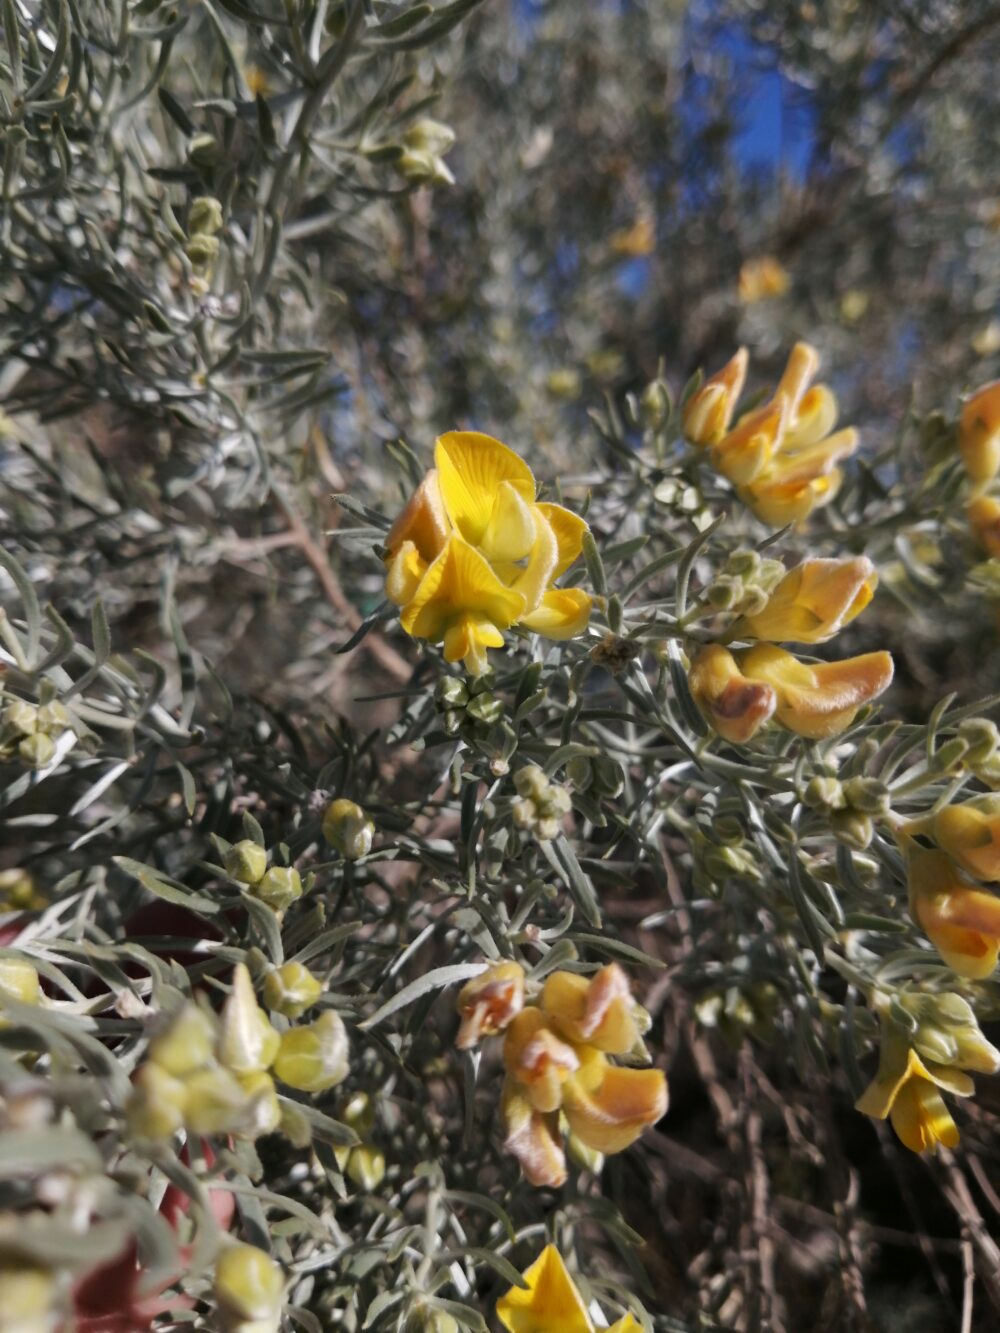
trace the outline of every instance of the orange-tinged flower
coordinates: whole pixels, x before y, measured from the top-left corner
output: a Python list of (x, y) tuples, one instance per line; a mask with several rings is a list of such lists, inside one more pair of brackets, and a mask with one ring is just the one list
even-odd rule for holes
[(726, 365), (712, 376), (689, 398), (682, 411), (682, 425), (684, 436), (697, 445), (716, 445), (722, 438), (728, 429), (744, 385), (748, 363), (747, 349), (741, 347)]
[(594, 1333), (594, 1327), (583, 1299), (556, 1247), (550, 1244), (542, 1252), (538, 1259), (524, 1272), (525, 1288), (512, 1287), (497, 1303), (496, 1312), (503, 1327), (511, 1333)]
[(789, 402), (783, 394), (778, 394), (775, 399), (749, 412), (712, 448), (711, 461), (716, 469), (736, 486), (748, 485), (764, 474), (769, 464), (780, 448), (788, 418)]
[(983, 979), (994, 973), (1000, 953), (1000, 898), (968, 880), (945, 852), (912, 845), (908, 849), (908, 883), (911, 915), (934, 945), (944, 962), (960, 975), (972, 979)]
[(985, 385), (969, 397), (964, 404), (961, 412), (958, 431), (958, 445), (964, 466), (976, 490), (984, 490), (1000, 471), (1000, 379)]
[(930, 830), (939, 847), (949, 854), (966, 873), (986, 881), (1000, 881), (1000, 794), (989, 793), (972, 798), (965, 802), (944, 807), (930, 821)]
[(820, 358), (815, 348), (803, 341), (798, 341), (793, 345), (784, 370), (775, 391), (775, 397), (782, 396), (788, 401), (790, 422), (797, 421), (800, 406), (819, 368)]
[(572, 1073), (580, 1067), (580, 1058), (573, 1046), (562, 1040), (547, 1025), (545, 1016), (537, 1007), (521, 1011), (508, 1027), (504, 1044), (504, 1062), (508, 1073), (521, 1087), (535, 1109), (542, 1112), (556, 1111), (561, 1104), (563, 1087)]
[(661, 1070), (624, 1068), (608, 1064), (601, 1053), (595, 1051), (583, 1063), (579, 1074), (567, 1080), (564, 1090), (562, 1108), (572, 1132), (588, 1147), (607, 1154), (623, 1151), (637, 1139), (644, 1129), (660, 1120), (667, 1110), (668, 1098), (666, 1079)]
[(739, 489), (740, 497), (760, 520), (775, 528), (801, 523), (817, 508), (834, 499), (840, 487), (843, 475), (838, 468), (811, 478), (794, 478), (786, 481), (780, 474), (766, 473), (753, 484)]
[(535, 1108), (527, 1095), (513, 1079), (507, 1078), (504, 1082), (501, 1100), (501, 1117), (505, 1132), (504, 1149), (517, 1160), (526, 1179), (534, 1186), (558, 1188), (566, 1182), (567, 1174), (565, 1154), (558, 1138), (558, 1117), (556, 1113), (542, 1113)]
[(989, 556), (1000, 557), (1000, 501), (997, 497), (984, 495), (976, 498), (969, 503), (966, 512), (973, 535)]
[(777, 704), (777, 695), (771, 685), (748, 679), (741, 671), (733, 654), (720, 645), (714, 644), (702, 649), (692, 663), (688, 679), (693, 698), (715, 731), (733, 744), (745, 744), (772, 717)]
[(880, 695), (891, 682), (893, 674), (892, 657), (886, 652), (877, 652), (839, 661), (809, 665), (784, 650), (769, 644), (760, 644), (740, 655), (740, 670), (751, 680), (771, 686), (777, 698), (776, 717), (781, 725), (796, 733), (812, 739), (824, 739), (841, 733), (851, 724), (860, 708)]
[(559, 1034), (574, 1043), (586, 1043), (606, 1053), (625, 1054), (633, 1049), (640, 1037), (635, 1015), (635, 1007), (626, 975), (618, 964), (611, 963), (589, 978), (565, 971), (554, 971), (545, 982), (540, 1002), (542, 1012)]
[(827, 640), (858, 615), (872, 599), (878, 581), (874, 566), (865, 556), (852, 559), (813, 559), (805, 561), (787, 573), (771, 594), (763, 610), (755, 614), (741, 617), (733, 626), (733, 637), (778, 642), (818, 643)]
[(524, 993), (524, 970), (517, 962), (509, 961), (489, 967), (463, 987), (458, 996), (457, 1007), (462, 1019), (455, 1045), (464, 1050), (476, 1045), (483, 1036), (491, 1036), (503, 1031), (523, 1009)]
[(975, 1088), (970, 1077), (957, 1069), (923, 1061), (913, 1048), (905, 1051), (893, 1043), (884, 1043), (879, 1073), (855, 1104), (859, 1111), (878, 1119), (889, 1117), (896, 1133), (905, 1146), (918, 1153), (935, 1152), (939, 1143), (951, 1149), (959, 1142), (959, 1132), (941, 1095), (942, 1088), (959, 1096), (970, 1096)]
[(739, 271), (738, 290), (740, 300), (746, 304), (752, 304), (765, 299), (780, 297), (788, 290), (791, 280), (787, 270), (775, 257), (767, 255), (746, 260)]

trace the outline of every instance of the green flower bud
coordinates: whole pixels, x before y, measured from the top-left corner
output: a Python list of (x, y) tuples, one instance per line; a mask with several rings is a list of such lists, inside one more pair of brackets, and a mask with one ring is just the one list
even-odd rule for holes
[(847, 779), (843, 785), (843, 792), (849, 807), (866, 814), (881, 816), (887, 814), (890, 808), (890, 797), (887, 786), (878, 778), (857, 776)]
[(4, 728), (18, 736), (25, 737), (33, 735), (38, 728), (38, 710), (35, 705), (20, 699), (13, 701), (4, 708), (2, 718)]
[(251, 1121), (252, 1103), (237, 1077), (225, 1067), (217, 1066), (190, 1075), (185, 1081), (186, 1092), (185, 1121), (188, 1129), (197, 1134), (209, 1135), (234, 1133), (247, 1127)]
[(18, 750), (21, 760), (29, 767), (36, 770), (46, 767), (52, 760), (55, 754), (55, 746), (49, 735), (40, 732), (25, 737), (19, 742)]
[(131, 1093), (124, 1109), (128, 1130), (133, 1137), (154, 1140), (168, 1139), (184, 1127), (188, 1096), (185, 1084), (168, 1073), (158, 1065), (149, 1060), (136, 1071)]
[(53, 700), (40, 706), (37, 711), (37, 729), (48, 734), (54, 733), (58, 734), (69, 728), (71, 724), (71, 717), (65, 706), (57, 700)]
[(513, 779), (515, 789), (520, 796), (538, 801), (543, 800), (548, 791), (549, 782), (544, 772), (539, 766), (532, 764), (523, 767), (516, 772)]
[(190, 234), (202, 234), (213, 236), (223, 227), (223, 213), (221, 203), (212, 196), (200, 196), (193, 200), (189, 211), (188, 228)]
[(395, 166), (407, 180), (415, 184), (453, 184), (455, 178), (440, 156), (430, 152), (406, 149), (395, 161)]
[(278, 1051), (280, 1038), (257, 1003), (250, 974), (245, 964), (240, 963), (234, 969), (232, 991), (223, 1008), (217, 1050), (219, 1060), (229, 1069), (239, 1075), (262, 1072), (270, 1067)]
[(804, 803), (812, 809), (842, 810), (847, 804), (842, 784), (836, 778), (829, 776), (814, 776), (807, 785), (803, 797)]
[(0, 872), (0, 910), (37, 910), (47, 905), (47, 899), (39, 891), (31, 874), (27, 871), (20, 868), (12, 868)]
[(469, 700), (469, 694), (465, 683), (457, 677), (447, 676), (438, 681), (435, 691), (435, 697), (439, 704), (450, 709), (463, 709)]
[(263, 986), (264, 998), (268, 1008), (292, 1019), (299, 1017), (319, 999), (323, 989), (320, 980), (299, 962), (288, 962), (266, 976)]
[(216, 236), (199, 233), (190, 237), (185, 246), (185, 252), (193, 264), (197, 267), (207, 267), (217, 259), (220, 248), (220, 242)]
[(874, 835), (874, 826), (870, 816), (859, 811), (849, 809), (834, 812), (830, 821), (831, 830), (838, 839), (849, 847), (859, 851), (866, 850)]
[(0, 1008), (5, 996), (22, 1004), (31, 1005), (39, 1005), (43, 997), (38, 973), (35, 967), (25, 959), (15, 958), (2, 958), (0, 962)]
[(959, 724), (957, 736), (967, 744), (967, 761), (972, 767), (988, 762), (997, 752), (1000, 742), (1000, 731), (994, 722), (986, 718), (974, 717), (965, 719)]
[(451, 127), (428, 117), (423, 117), (410, 126), (401, 137), (406, 147), (417, 151), (438, 155), (444, 155), (455, 143), (455, 134)]
[(564, 786), (556, 784), (551, 784), (543, 803), (543, 811), (554, 817), (562, 816), (568, 814), (572, 808), (572, 800), (568, 789)]
[(535, 835), (539, 841), (551, 841), (559, 836), (561, 825), (559, 819), (552, 817), (547, 817), (538, 821), (535, 827)]
[(502, 701), (486, 693), (477, 695), (471, 699), (466, 708), (466, 714), (476, 721), (486, 725), (492, 725), (499, 721), (504, 715), (504, 706)]
[(709, 604), (717, 611), (728, 611), (734, 609), (744, 594), (744, 587), (742, 581), (726, 575), (720, 575), (708, 588), (706, 593)]
[(452, 1316), (443, 1311), (435, 1309), (428, 1305), (424, 1299), (418, 1298), (411, 1307), (403, 1325), (403, 1333), (458, 1333), (459, 1326)]
[(957, 735), (939, 747), (933, 756), (931, 762), (935, 770), (942, 773), (952, 773), (956, 768), (966, 757), (968, 749), (968, 743)]
[(273, 866), (255, 883), (250, 885), (249, 892), (255, 897), (266, 903), (276, 912), (283, 911), (301, 896), (303, 892), (301, 878), (298, 871), (292, 867)]
[(234, 844), (224, 855), (225, 872), (233, 879), (245, 884), (252, 885), (262, 878), (267, 869), (267, 851), (251, 839), (244, 839)]
[(535, 826), (538, 816), (538, 811), (534, 802), (526, 798), (520, 798), (513, 802), (511, 810), (512, 823), (519, 829), (528, 830)]
[(941, 1064), (954, 1065), (959, 1052), (958, 1042), (953, 1035), (931, 1025), (923, 1024), (912, 1039), (913, 1046), (922, 1059), (930, 1060)]
[(732, 609), (746, 616), (756, 615), (763, 611), (769, 600), (769, 594), (760, 588), (752, 586), (744, 586), (744, 591), (738, 602)]
[(226, 1333), (277, 1333), (280, 1324), (285, 1284), (281, 1269), (269, 1255), (255, 1246), (238, 1242), (226, 1245), (217, 1258), (214, 1279), (214, 1296)]
[(161, 1034), (151, 1041), (147, 1057), (166, 1072), (177, 1078), (183, 1079), (193, 1073), (211, 1065), (215, 1057), (216, 1028), (212, 1018), (194, 1003), (189, 1002), (184, 1005)]
[(750, 549), (740, 549), (731, 553), (727, 559), (724, 568), (726, 573), (737, 577), (746, 578), (757, 574), (761, 564), (761, 557), (757, 551)]
[(338, 1014), (328, 1009), (311, 1024), (291, 1029), (281, 1035), (279, 1051), (273, 1065), (273, 1072), (279, 1080), (296, 1089), (313, 1093), (325, 1091), (343, 1081), (349, 1071), (349, 1043), (345, 1027)]
[(323, 835), (327, 842), (346, 859), (355, 860), (364, 857), (371, 851), (376, 827), (359, 804), (343, 798), (337, 798), (327, 807), (322, 820)]
[(787, 572), (783, 563), (779, 560), (768, 558), (762, 558), (756, 570), (755, 582), (757, 586), (767, 593), (771, 592), (784, 577)]
[(640, 406), (645, 423), (651, 430), (659, 430), (665, 423), (669, 417), (671, 406), (669, 392), (662, 381), (656, 380), (649, 383), (642, 392), (640, 399)]
[(214, 135), (207, 133), (196, 135), (188, 146), (188, 160), (198, 166), (204, 168), (212, 167), (220, 161), (221, 151), (220, 146)]
[(370, 1192), (377, 1188), (384, 1178), (386, 1169), (386, 1161), (383, 1152), (372, 1145), (362, 1144), (351, 1150), (347, 1164), (346, 1173), (350, 1180), (362, 1191)]

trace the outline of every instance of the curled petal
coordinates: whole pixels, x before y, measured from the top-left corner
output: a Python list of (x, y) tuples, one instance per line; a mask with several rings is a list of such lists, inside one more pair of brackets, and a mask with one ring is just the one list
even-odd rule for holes
[(749, 680), (741, 671), (733, 655), (721, 645), (709, 645), (701, 651), (693, 661), (689, 675), (689, 685), (696, 703), (716, 732), (731, 743), (742, 744), (751, 739), (773, 714), (777, 703), (776, 691), (768, 684)]
[(543, 594), (538, 606), (534, 611), (521, 617), (519, 623), (531, 631), (554, 640), (566, 640), (577, 636), (587, 627), (593, 603), (592, 597), (580, 588), (551, 589)]
[(762, 612), (740, 618), (733, 627), (733, 636), (775, 642), (817, 643), (827, 640), (858, 615), (870, 602), (877, 584), (877, 576), (872, 562), (863, 556), (852, 559), (809, 559), (790, 571), (775, 588)]
[(608, 1065), (598, 1086), (592, 1091), (583, 1086), (584, 1080), (574, 1077), (567, 1081), (563, 1096), (563, 1111), (573, 1133), (587, 1146), (606, 1154), (622, 1151), (635, 1141), (645, 1128), (657, 1122), (666, 1112), (668, 1100), (666, 1079), (662, 1071), (629, 1069)]
[(747, 348), (740, 348), (726, 365), (707, 380), (690, 398), (685, 405), (682, 415), (683, 432), (686, 438), (698, 445), (713, 445), (718, 443), (727, 431), (745, 382), (748, 363)]
[(746, 414), (737, 424), (712, 450), (711, 458), (714, 467), (736, 485), (748, 485), (762, 475), (781, 444), (787, 419), (788, 400), (780, 393), (774, 400)]
[(510, 583), (513, 590), (521, 595), (524, 600), (524, 612), (521, 619), (535, 611), (538, 607), (546, 590), (555, 576), (559, 555), (558, 544), (554, 531), (538, 506), (532, 506), (529, 514), (533, 529), (533, 539), (524, 569), (518, 569)]
[(933, 817), (931, 827), (935, 841), (946, 852), (969, 874), (985, 881), (1000, 881), (1000, 794), (989, 793), (958, 804), (946, 806)]
[(540, 1002), (542, 1011), (560, 1033), (570, 1041), (589, 1044), (601, 1051), (613, 1054), (625, 1054), (634, 1047), (640, 1036), (634, 1014), (634, 1004), (626, 975), (618, 964), (610, 964), (589, 978), (564, 971), (553, 972), (545, 982)]
[(421, 555), (414, 542), (407, 540), (400, 545), (388, 566), (385, 588), (387, 597), (398, 606), (404, 606), (412, 600), (428, 567), (427, 563)]
[(796, 419), (807, 390), (811, 384), (818, 370), (820, 362), (819, 354), (810, 344), (800, 341), (793, 346), (784, 371), (775, 392), (775, 396), (784, 395), (788, 401), (790, 422)]
[(557, 578), (568, 569), (581, 554), (584, 535), (589, 528), (584, 519), (562, 506), (552, 503), (540, 502), (535, 507), (547, 521), (555, 536), (558, 550), (558, 557), (553, 577)]
[(561, 1105), (563, 1086), (568, 1077), (581, 1066), (575, 1049), (563, 1041), (548, 1027), (543, 1013), (538, 1008), (530, 1008), (517, 1015), (507, 1029), (504, 1045), (504, 1062), (508, 1074), (519, 1083), (535, 1109), (544, 1112), (554, 1111)]
[(824, 384), (818, 384), (807, 390), (800, 402), (786, 435), (784, 447), (788, 450), (797, 450), (817, 443), (831, 433), (836, 423), (838, 411), (836, 399), (831, 390)]
[(502, 481), (496, 489), (492, 512), (479, 543), (480, 549), (491, 563), (523, 560), (537, 542), (537, 525), (534, 506), (522, 496), (510, 481)]
[(830, 475), (834, 472), (836, 464), (849, 457), (857, 450), (859, 442), (858, 432), (852, 427), (848, 427), (806, 447), (783, 452), (775, 462), (772, 471), (775, 482), (787, 484), (805, 484)]
[(433, 561), (443, 548), (448, 535), (449, 525), (443, 503), (436, 471), (431, 470), (424, 478), (388, 533), (385, 542), (387, 559), (392, 560), (404, 543), (410, 542), (418, 553), (425, 565)]
[(977, 490), (983, 490), (1000, 471), (1000, 379), (980, 388), (963, 404), (958, 431), (958, 447), (966, 470)]
[(890, 685), (893, 675), (892, 657), (886, 652), (872, 653), (840, 661), (810, 665), (800, 661), (784, 650), (768, 644), (760, 644), (740, 656), (742, 672), (750, 679), (771, 685), (777, 697), (776, 717), (782, 726), (811, 739), (824, 739), (838, 734), (849, 726), (861, 707), (880, 695)]
[(530, 504), (535, 500), (536, 488), (530, 468), (514, 451), (490, 436), (476, 432), (448, 432), (437, 439), (435, 447), (435, 457), (444, 507), (451, 521), (467, 541), (475, 546), (481, 543), (493, 516), (500, 487), (505, 482), (523, 500)]
[(504, 1030), (523, 1008), (524, 994), (524, 970), (517, 962), (505, 962), (487, 968), (463, 987), (458, 996), (457, 1007), (462, 1019), (455, 1045), (462, 1050), (475, 1046), (482, 1037), (494, 1035)]
[(925, 1080), (917, 1079), (907, 1083), (898, 1096), (890, 1114), (893, 1129), (906, 1147), (917, 1153), (935, 1153), (939, 1144), (952, 1149), (958, 1144), (960, 1137), (957, 1127), (937, 1087)]
[(839, 489), (843, 474), (837, 469), (810, 480), (796, 479), (789, 481), (767, 472), (752, 485), (740, 488), (740, 496), (758, 518), (774, 527), (781, 527), (791, 523), (801, 523), (814, 509), (831, 501)]
[(908, 854), (908, 881), (911, 915), (927, 935), (947, 965), (960, 975), (972, 979), (985, 979), (995, 970), (1000, 952), (1000, 898), (967, 881), (945, 852), (916, 847)]
[(511, 1079), (505, 1082), (501, 1103), (501, 1116), (505, 1134), (504, 1150), (516, 1158), (526, 1179), (531, 1185), (557, 1188), (566, 1182), (567, 1172), (564, 1152), (556, 1137), (556, 1115), (539, 1113)]

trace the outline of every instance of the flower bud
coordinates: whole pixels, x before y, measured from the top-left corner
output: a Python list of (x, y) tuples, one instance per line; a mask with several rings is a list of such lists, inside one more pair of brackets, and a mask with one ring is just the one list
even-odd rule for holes
[(133, 1137), (154, 1140), (168, 1139), (184, 1127), (187, 1102), (187, 1091), (184, 1083), (166, 1072), (162, 1067), (148, 1060), (135, 1074), (132, 1089), (125, 1108), (125, 1113), (128, 1130)]
[(843, 785), (843, 792), (848, 805), (854, 810), (874, 816), (885, 816), (890, 808), (890, 796), (887, 788), (881, 780), (870, 777), (856, 776), (846, 780)]
[(834, 811), (830, 820), (831, 829), (838, 840), (855, 850), (864, 851), (869, 845), (874, 835), (874, 826), (870, 816), (853, 809)]
[(345, 1027), (338, 1014), (331, 1010), (326, 1010), (311, 1024), (291, 1029), (281, 1035), (279, 1050), (273, 1064), (273, 1072), (279, 1080), (296, 1089), (313, 1093), (326, 1091), (343, 1081), (349, 1071), (349, 1043)]
[(235, 1133), (247, 1127), (251, 1120), (252, 1103), (237, 1077), (225, 1067), (217, 1066), (191, 1074), (184, 1080), (187, 1097), (185, 1108), (185, 1122), (188, 1129), (197, 1134), (207, 1135)]
[(25, 1005), (39, 1005), (42, 1000), (42, 994), (39, 976), (35, 967), (24, 958), (0, 958), (0, 1008), (5, 996)]
[(543, 800), (549, 788), (549, 782), (544, 772), (539, 766), (532, 764), (523, 767), (516, 772), (513, 779), (515, 788), (520, 796), (538, 801)]
[(371, 851), (376, 827), (359, 804), (343, 798), (337, 798), (327, 807), (322, 820), (323, 835), (327, 842), (346, 859), (355, 860), (364, 857)]
[(748, 365), (748, 354), (745, 348), (740, 348), (726, 366), (712, 376), (687, 399), (682, 412), (683, 433), (687, 439), (698, 445), (713, 445), (719, 442), (727, 431), (744, 384)]
[(395, 159), (394, 165), (407, 180), (415, 184), (454, 184), (455, 178), (441, 157), (428, 151), (407, 149)]
[(282, 1125), (282, 1109), (272, 1077), (264, 1071), (238, 1075), (238, 1080), (247, 1100), (245, 1121), (237, 1133), (239, 1137), (254, 1138), (275, 1132)]
[(163, 1032), (150, 1043), (147, 1057), (166, 1072), (180, 1079), (209, 1066), (215, 1058), (216, 1029), (212, 1018), (194, 1003), (188, 1002), (177, 1013)]
[(1000, 499), (991, 495), (981, 495), (972, 500), (967, 507), (967, 516), (972, 535), (989, 557), (1000, 557)]
[(298, 871), (291, 867), (273, 866), (255, 883), (251, 885), (249, 891), (255, 897), (266, 903), (277, 913), (285, 910), (302, 895), (302, 882)]
[(557, 817), (547, 816), (536, 822), (534, 831), (537, 839), (542, 842), (551, 841), (559, 836), (561, 825)]
[(742, 548), (730, 553), (725, 564), (725, 572), (734, 576), (746, 578), (756, 574), (761, 564), (761, 556), (757, 550)]
[[(644, 422), (651, 430), (658, 430), (664, 425), (668, 418), (671, 404), (668, 391), (665, 384), (659, 380), (655, 380), (646, 385), (640, 397), (640, 408)], [(577, 383), (577, 393), (580, 387)]]
[(55, 745), (49, 736), (40, 732), (25, 737), (19, 742), (18, 751), (21, 760), (30, 768), (36, 770), (44, 768), (51, 762), (55, 755)]
[(191, 204), (188, 217), (188, 229), (190, 234), (204, 234), (213, 236), (220, 231), (223, 225), (223, 213), (221, 204), (218, 199), (210, 196), (201, 196), (194, 199)]
[(322, 982), (301, 963), (289, 962), (266, 975), (263, 985), (264, 998), (268, 1008), (292, 1019), (298, 1018), (319, 999), (323, 989)]
[(218, 1059), (230, 1070), (239, 1075), (262, 1072), (270, 1067), (278, 1051), (280, 1038), (257, 1003), (250, 974), (245, 964), (240, 963), (234, 969), (232, 990), (223, 1008), (217, 1050)]
[(217, 259), (220, 249), (220, 242), (216, 236), (198, 233), (190, 237), (185, 245), (185, 253), (195, 267), (207, 267)]
[(524, 970), (517, 962), (503, 962), (490, 967), (467, 983), (458, 994), (457, 1007), (462, 1019), (455, 1045), (462, 1051), (477, 1044), (482, 1037), (495, 1035), (503, 1031), (524, 1007)]
[(384, 1178), (386, 1169), (386, 1161), (383, 1152), (372, 1145), (362, 1144), (351, 1150), (347, 1164), (346, 1173), (353, 1183), (363, 1192), (370, 1192), (377, 1188)]
[[(990, 793), (974, 797), (966, 802), (945, 806), (928, 822), (935, 841), (969, 874), (984, 881), (1000, 881), (1000, 794)], [(918, 821), (913, 831), (925, 831), (925, 821)]]
[(428, 117), (422, 117), (415, 122), (403, 133), (402, 140), (406, 147), (421, 152), (425, 152), (437, 155), (443, 155), (454, 145), (456, 136), (451, 127)]
[(214, 1296), (226, 1333), (276, 1333), (280, 1325), (285, 1284), (281, 1269), (269, 1255), (255, 1246), (238, 1242), (226, 1245), (217, 1258), (214, 1279)]
[(707, 589), (707, 599), (714, 610), (721, 612), (731, 610), (737, 606), (743, 596), (744, 590), (742, 581), (729, 575), (720, 575)]
[(38, 724), (38, 710), (35, 705), (23, 700), (16, 699), (4, 708), (2, 716), (3, 727), (18, 736), (25, 737), (35, 734)]
[(538, 812), (536, 805), (531, 799), (521, 798), (514, 801), (511, 808), (511, 818), (515, 827), (524, 830), (532, 829), (537, 822)]
[(65, 706), (57, 700), (52, 700), (40, 706), (37, 711), (37, 729), (48, 734), (55, 733), (60, 733), (71, 726), (71, 717)]
[(847, 804), (842, 784), (833, 776), (815, 776), (809, 781), (803, 796), (804, 803), (812, 809), (842, 810)]
[(958, 447), (966, 470), (977, 491), (983, 491), (1000, 471), (1000, 381), (994, 381), (977, 390), (963, 405), (958, 428)]
[(46, 906), (48, 899), (38, 890), (32, 875), (27, 871), (17, 867), (0, 872), (0, 910), (38, 910)]
[(215, 165), (220, 159), (220, 146), (216, 138), (211, 133), (205, 133), (194, 136), (188, 147), (188, 158), (194, 165), (204, 168), (209, 168)]
[(435, 697), (439, 704), (448, 709), (464, 709), (469, 699), (469, 693), (465, 682), (454, 676), (446, 676), (439, 681), (435, 689)]
[(1000, 747), (1000, 730), (995, 723), (986, 718), (974, 717), (962, 720), (957, 731), (957, 736), (967, 744), (966, 762), (973, 768), (989, 761)]
[(241, 883), (251, 885), (261, 879), (267, 868), (267, 850), (250, 839), (243, 839), (232, 846), (225, 852), (224, 863), (226, 873), (233, 879)]

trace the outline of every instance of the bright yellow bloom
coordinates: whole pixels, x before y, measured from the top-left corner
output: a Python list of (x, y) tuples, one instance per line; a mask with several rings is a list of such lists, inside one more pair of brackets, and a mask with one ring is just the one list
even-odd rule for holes
[(783, 394), (778, 394), (775, 399), (749, 412), (712, 449), (711, 460), (714, 467), (736, 486), (747, 486), (763, 475), (782, 444), (789, 413), (789, 401)]
[(1000, 471), (1000, 379), (982, 387), (967, 399), (961, 411), (958, 432), (958, 447), (966, 470), (977, 491), (983, 491)]
[(490, 437), (474, 432), (452, 432), (438, 438), (435, 449), (436, 468), (427, 475), (386, 538), (387, 595), (401, 607), (400, 623), (410, 635), (443, 643), (446, 661), (464, 660), (472, 675), (487, 670), (487, 648), (503, 646), (503, 631), (516, 624), (552, 638), (570, 638), (584, 630), (589, 618), (591, 599), (583, 590), (554, 588), (554, 581), (579, 557), (587, 524), (562, 506), (536, 502), (536, 484), (529, 468), (512, 450)]
[(856, 1103), (858, 1111), (879, 1119), (889, 1117), (896, 1133), (905, 1146), (917, 1153), (935, 1152), (939, 1143), (950, 1148), (957, 1145), (960, 1135), (939, 1090), (943, 1088), (959, 1096), (970, 1096), (974, 1090), (973, 1080), (958, 1069), (923, 1061), (913, 1048), (905, 1051), (895, 1043), (883, 1043), (883, 1059), (876, 1077)]
[(720, 736), (734, 744), (745, 744), (771, 718), (777, 705), (777, 695), (769, 684), (749, 680), (741, 671), (733, 654), (721, 645), (713, 644), (702, 649), (693, 661), (688, 678), (693, 698), (712, 727)]
[(462, 1019), (455, 1045), (464, 1050), (476, 1045), (482, 1037), (495, 1035), (503, 1031), (522, 1010), (524, 999), (524, 971), (517, 962), (505, 962), (487, 968), (463, 987), (458, 996), (457, 1007)]
[(688, 440), (699, 445), (716, 445), (722, 438), (728, 429), (744, 385), (748, 363), (747, 349), (741, 347), (726, 365), (707, 380), (690, 398), (684, 406), (682, 417), (683, 433)]
[(979, 496), (970, 502), (966, 512), (973, 535), (989, 556), (1000, 557), (1000, 499), (993, 496)]
[(556, 1247), (549, 1244), (539, 1257), (523, 1274), (527, 1288), (512, 1287), (497, 1303), (496, 1311), (501, 1324), (511, 1333), (594, 1333), (594, 1326), (582, 1297)]
[(791, 280), (788, 270), (774, 257), (767, 255), (746, 260), (739, 271), (738, 290), (740, 300), (746, 304), (751, 304), (766, 299), (780, 297), (788, 290)]
[(763, 610), (755, 614), (741, 617), (732, 628), (733, 638), (751, 638), (771, 642), (794, 642), (811, 644), (826, 641), (857, 616), (871, 601), (877, 582), (874, 566), (865, 556), (852, 559), (813, 559), (805, 561), (790, 571), (772, 592)]
[(985, 979), (995, 970), (1000, 952), (1000, 898), (967, 879), (944, 851), (926, 849), (912, 843), (907, 850), (910, 911), (915, 921), (927, 935), (945, 963), (960, 975), (972, 979)]
[(799, 660), (783, 649), (767, 644), (760, 644), (740, 655), (740, 670), (751, 680), (771, 686), (777, 697), (776, 716), (781, 725), (798, 734), (813, 739), (823, 739), (840, 734), (851, 724), (860, 708), (880, 695), (890, 685), (893, 675), (893, 658), (886, 652), (877, 652), (839, 661), (810, 665)]
[(830, 472), (810, 479), (783, 480), (780, 475), (767, 474), (754, 484), (740, 489), (740, 498), (762, 522), (776, 528), (801, 523), (817, 508), (831, 501), (837, 495), (843, 476), (837, 468)]

